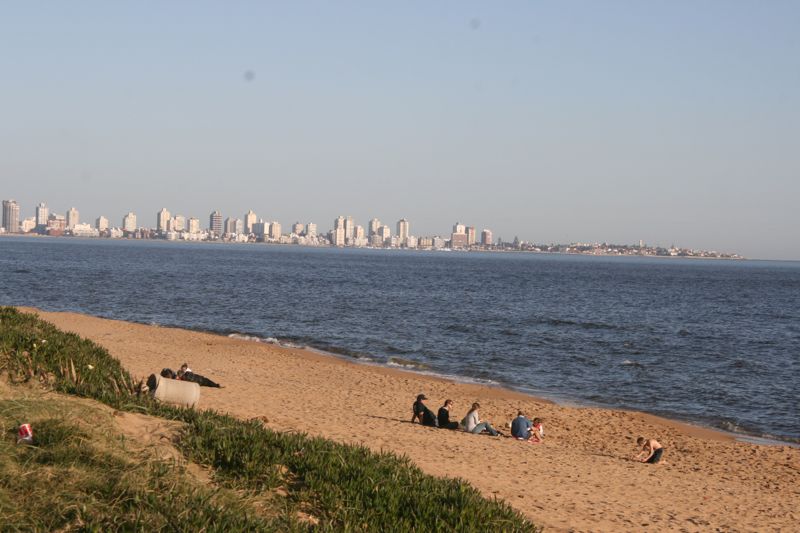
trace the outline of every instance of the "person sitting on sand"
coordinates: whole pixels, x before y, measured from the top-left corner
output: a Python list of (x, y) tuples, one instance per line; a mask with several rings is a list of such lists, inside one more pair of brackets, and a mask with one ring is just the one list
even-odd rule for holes
[(201, 386), (220, 388), (222, 388), (222, 386), (206, 377), (192, 372), (187, 363), (184, 363), (181, 367), (177, 374), (176, 379), (186, 381), (197, 383)]
[(480, 406), (479, 403), (475, 402), (466, 416), (463, 423), (465, 425), (466, 431), (475, 434), (479, 434), (486, 430), (491, 436), (497, 436), (501, 434), (498, 431), (494, 429), (488, 421), (481, 421), (478, 412)]
[(654, 464), (659, 463), (664, 450), (661, 444), (654, 439), (647, 439), (644, 437), (639, 437), (637, 440), (637, 446), (639, 446), (641, 450), (639, 454), (634, 459), (645, 463)]
[(533, 427), (532, 437), (538, 442), (542, 442), (544, 437), (543, 419), (536, 417), (538, 418), (534, 418), (532, 429)]
[(439, 408), (438, 413), (438, 423), (440, 428), (449, 429), (458, 429), (458, 422), (454, 421), (450, 421), (449, 417), (451, 408), (454, 402), (450, 399), (447, 399), (442, 407)]
[(512, 436), (520, 440), (530, 440), (533, 434), (532, 430), (533, 426), (530, 420), (526, 418), (524, 414), (520, 409), (516, 418), (511, 422), (511, 432)]
[(428, 399), (424, 394), (419, 394), (412, 407), (413, 413), (411, 422), (414, 423), (418, 418), (422, 425), (436, 427), (437, 425), (437, 421), (436, 417), (433, 413), (423, 402)]

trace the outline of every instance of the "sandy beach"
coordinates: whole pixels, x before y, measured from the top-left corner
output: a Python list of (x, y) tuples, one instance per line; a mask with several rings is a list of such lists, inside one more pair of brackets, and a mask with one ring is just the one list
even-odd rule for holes
[[(269, 427), (279, 431), (298, 431), (407, 455), (427, 473), (464, 478), (488, 496), (502, 498), (548, 530), (561, 531), (717, 531), (796, 531), (800, 516), (800, 450), (787, 446), (769, 446), (738, 442), (729, 435), (641, 413), (605, 409), (568, 407), (500, 388), (450, 382), (443, 379), (382, 367), (369, 366), (314, 352), (190, 331), (108, 320), (72, 313), (52, 313), (20, 308), (37, 314), (64, 330), (74, 332), (102, 345), (140, 379), (165, 367), (176, 368), (187, 361), (193, 370), (225, 385), (222, 389), (203, 388), (200, 407), (226, 412), (242, 418), (263, 417)], [(453, 419), (461, 419), (473, 401), (481, 401), (481, 417), (503, 430), (520, 408), (530, 417), (544, 417), (547, 436), (543, 444), (533, 445), (508, 438), (495, 438), (411, 425), (411, 405), (419, 392), (429, 396), (428, 406), (435, 412), (447, 397), (455, 401)], [(665, 464), (653, 466), (632, 461), (638, 434), (656, 438), (665, 448)]]

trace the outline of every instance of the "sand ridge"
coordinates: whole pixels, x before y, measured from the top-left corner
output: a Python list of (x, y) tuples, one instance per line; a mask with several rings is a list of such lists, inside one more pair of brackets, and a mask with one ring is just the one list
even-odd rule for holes
[[(71, 313), (51, 313), (22, 308), (105, 347), (139, 378), (188, 361), (193, 370), (225, 385), (223, 389), (202, 388), (200, 405), (243, 418), (266, 417), (268, 426), (279, 431), (299, 431), (407, 455), (428, 474), (465, 478), (487, 495), (502, 498), (550, 531), (623, 531), (641, 529), (652, 531), (793, 531), (800, 517), (800, 450), (787, 446), (765, 446), (734, 441), (728, 435), (640, 413), (604, 409), (567, 407), (504, 389), (459, 383), (393, 369), (364, 365), (317, 353), (186, 330), (136, 324)], [(454, 419), (460, 419), (473, 401), (481, 401), (481, 416), (502, 430), (519, 409), (545, 419), (547, 438), (543, 445), (532, 445), (507, 438), (495, 438), (411, 425), (411, 404), (421, 391), (429, 397), (428, 406), (436, 411), (446, 398), (455, 400)], [(665, 446), (666, 465), (652, 466), (631, 461), (638, 434), (655, 437)]]

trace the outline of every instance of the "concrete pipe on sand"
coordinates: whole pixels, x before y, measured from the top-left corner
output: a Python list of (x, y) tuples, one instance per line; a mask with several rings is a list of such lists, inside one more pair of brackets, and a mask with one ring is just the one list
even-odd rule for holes
[(153, 374), (147, 379), (147, 384), (151, 396), (160, 401), (168, 403), (190, 407), (197, 407), (200, 397), (200, 387), (197, 383), (166, 378)]

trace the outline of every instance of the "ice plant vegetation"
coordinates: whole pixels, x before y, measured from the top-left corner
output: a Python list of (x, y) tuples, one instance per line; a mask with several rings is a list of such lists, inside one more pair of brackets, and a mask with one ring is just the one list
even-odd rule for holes
[[(120, 411), (152, 416), (180, 423), (174, 445), (182, 456), (183, 463), (160, 460), (136, 461), (112, 432), (90, 442), (81, 437), (87, 424), (99, 417), (87, 407), (64, 409), (73, 399), (51, 395), (33, 400), (9, 399), (0, 394), (0, 421), (5, 428), (13, 428), (24, 419), (34, 426), (34, 446), (17, 446), (7, 433), (0, 444), (0, 520), (14, 529), (137, 529), (166, 527), (179, 530), (460, 531), (537, 531), (536, 527), (505, 502), (486, 498), (463, 480), (434, 477), (423, 473), (406, 458), (302, 434), (274, 432), (257, 420), (245, 421), (211, 411), (198, 411), (159, 404), (137, 393), (137, 385), (127, 371), (105, 349), (77, 335), (61, 331), (35, 316), (0, 306), (0, 373), (10, 384), (39, 382), (45, 389), (94, 400)], [(202, 484), (187, 474), (184, 464), (201, 464), (210, 473), (208, 482)], [(56, 482), (60, 491), (51, 490)]]

